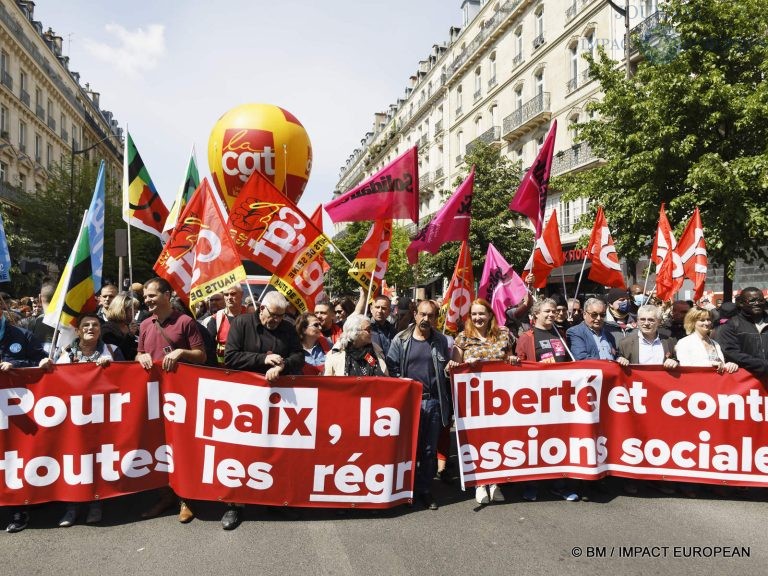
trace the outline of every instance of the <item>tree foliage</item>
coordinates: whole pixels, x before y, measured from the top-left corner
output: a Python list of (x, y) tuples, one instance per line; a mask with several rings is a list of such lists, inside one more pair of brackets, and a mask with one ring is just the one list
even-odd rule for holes
[(590, 74), (599, 81), (605, 97), (589, 105), (596, 118), (577, 127), (577, 138), (590, 144), (595, 154), (606, 162), (598, 168), (557, 179), (552, 184), (565, 191), (566, 199), (588, 198), (592, 209), (581, 221), (583, 228), (591, 228), (597, 207), (603, 205), (620, 255), (634, 261), (649, 255), (661, 202), (666, 203), (668, 217), (679, 235), (697, 205), (701, 211), (710, 263), (728, 267), (738, 258), (751, 262), (765, 257), (768, 237), (768, 136), (768, 14), (764, 0), (668, 0), (660, 24), (645, 38), (632, 37), (633, 43), (639, 43), (644, 58), (631, 78), (601, 51), (590, 63)]
[[(45, 187), (25, 198), (24, 209), (17, 214), (15, 231), (22, 240), (12, 250), (12, 260), (33, 259), (52, 265), (61, 272), (73, 247), (84, 213), (91, 201), (98, 172), (98, 164), (85, 159), (75, 158), (74, 178), (71, 180), (69, 162), (64, 162), (53, 166), (49, 171), (49, 177)], [(115, 254), (115, 230), (127, 228), (121, 214), (121, 182), (107, 178), (105, 189), (106, 204), (105, 208), (104, 265), (103, 278), (118, 281), (118, 260)], [(161, 249), (159, 239), (133, 227), (131, 231), (132, 254), (134, 278), (143, 281), (154, 275), (152, 268)], [(129, 272), (125, 261), (125, 273)]]
[[(480, 142), (464, 157), (465, 174), (454, 183), (456, 188), (475, 165), (475, 174), (469, 242), (475, 277), (479, 281), (485, 261), (488, 244), (492, 243), (517, 271), (521, 272), (533, 249), (533, 232), (523, 224), (528, 220), (509, 210), (508, 205), (520, 182), (521, 172), (518, 164), (501, 155), (498, 150)], [(460, 242), (453, 242), (447, 245), (436, 255), (420, 254), (419, 267), (426, 276), (442, 275), (448, 278), (452, 276), (458, 257)], [(445, 201), (454, 191), (444, 193)]]

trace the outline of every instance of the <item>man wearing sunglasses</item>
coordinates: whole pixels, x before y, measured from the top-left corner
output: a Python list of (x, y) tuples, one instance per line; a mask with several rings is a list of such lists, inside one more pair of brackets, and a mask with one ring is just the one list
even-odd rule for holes
[(746, 369), (755, 375), (762, 376), (768, 374), (768, 316), (766, 312), (766, 301), (762, 291), (755, 287), (746, 287), (735, 299), (740, 312), (720, 328), (716, 338), (721, 346), (726, 361), (733, 362)]
[(579, 360), (592, 359), (615, 360), (624, 367), (630, 364), (626, 358), (617, 357), (617, 348), (615, 340), (611, 333), (605, 329), (605, 321), (607, 314), (607, 305), (603, 300), (596, 298), (589, 298), (584, 304), (584, 321), (568, 329), (567, 334), (568, 344), (575, 359)]

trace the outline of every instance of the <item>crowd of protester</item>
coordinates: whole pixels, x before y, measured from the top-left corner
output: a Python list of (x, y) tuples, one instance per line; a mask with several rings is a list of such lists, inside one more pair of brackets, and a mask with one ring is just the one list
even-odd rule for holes
[[(195, 307), (193, 316), (162, 278), (153, 278), (122, 293), (113, 283), (104, 283), (97, 297), (98, 311), (79, 316), (75, 340), (64, 346), (52, 346), (54, 330), (42, 321), (55, 287), (45, 282), (38, 295), (14, 299), (0, 292), (0, 371), (31, 366), (52, 370), (53, 364), (91, 362), (104, 367), (117, 360), (137, 361), (147, 370), (157, 363), (170, 372), (180, 362), (256, 372), (271, 382), (284, 375), (369, 376), (408, 377), (423, 384), (414, 495), (431, 511), (440, 507), (432, 494), (431, 482), (445, 475), (452, 411), (449, 371), (460, 364), (488, 361), (562, 363), (588, 359), (614, 361), (621, 365), (658, 365), (673, 371), (679, 366), (710, 367), (714, 376), (744, 369), (760, 377), (768, 373), (768, 316), (763, 291), (755, 287), (744, 288), (732, 303), (678, 301), (662, 303), (645, 294), (639, 285), (580, 300), (559, 295), (537, 298), (531, 292), (520, 304), (507, 310), (505, 326), (499, 325), (490, 304), (481, 298), (472, 302), (467, 320), (453, 339), (437, 326), (441, 301), (375, 298), (366, 310), (364, 294), (317, 302), (314, 311), (301, 314), (278, 292), (268, 292), (258, 299), (245, 295), (241, 285), (231, 286)], [(181, 523), (194, 519), (194, 508), (166, 488), (159, 491), (157, 502), (141, 516), (149, 519), (177, 507)], [(481, 506), (506, 500), (500, 485), (490, 484), (476, 486), (475, 500)], [(648, 484), (664, 493), (697, 497), (696, 486), (657, 481)], [(552, 493), (570, 502), (581, 499), (575, 487), (562, 480), (548, 483)], [(232, 501), (221, 519), (224, 530), (239, 526), (243, 506)], [(7, 532), (21, 532), (29, 522), (28, 508), (13, 508)], [(72, 526), (81, 512), (79, 505), (67, 504), (58, 526)], [(100, 523), (103, 511), (98, 503), (88, 504), (85, 523)], [(536, 501), (541, 483), (525, 483), (522, 498)], [(637, 483), (625, 480), (623, 487), (628, 494), (637, 494)]]

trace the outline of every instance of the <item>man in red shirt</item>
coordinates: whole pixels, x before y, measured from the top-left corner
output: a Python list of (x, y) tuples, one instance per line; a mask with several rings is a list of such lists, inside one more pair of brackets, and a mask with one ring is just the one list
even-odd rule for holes
[[(159, 277), (148, 280), (144, 287), (144, 301), (148, 311), (151, 316), (143, 321), (140, 326), (137, 360), (144, 369), (151, 370), (155, 361), (161, 362), (163, 371), (174, 371), (179, 361), (194, 364), (204, 364), (206, 357), (203, 340), (195, 320), (174, 310), (171, 304), (172, 289), (167, 281)], [(177, 503), (178, 499), (171, 489), (168, 487), (161, 490), (159, 501), (141, 516), (146, 519), (156, 517)], [(194, 517), (194, 513), (183, 500), (180, 504), (179, 521), (183, 523), (190, 522)]]

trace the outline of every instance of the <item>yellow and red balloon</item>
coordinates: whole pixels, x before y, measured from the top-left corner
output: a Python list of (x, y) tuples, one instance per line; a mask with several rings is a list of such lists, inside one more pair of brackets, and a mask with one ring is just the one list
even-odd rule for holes
[(215, 184), (226, 204), (230, 208), (243, 185), (255, 169), (259, 171), (294, 202), (298, 202), (308, 181), (312, 160), (312, 148), (307, 132), (295, 116), (278, 106), (267, 104), (244, 104), (231, 109), (220, 118), (214, 126), (209, 139), (208, 153), (209, 165)]

